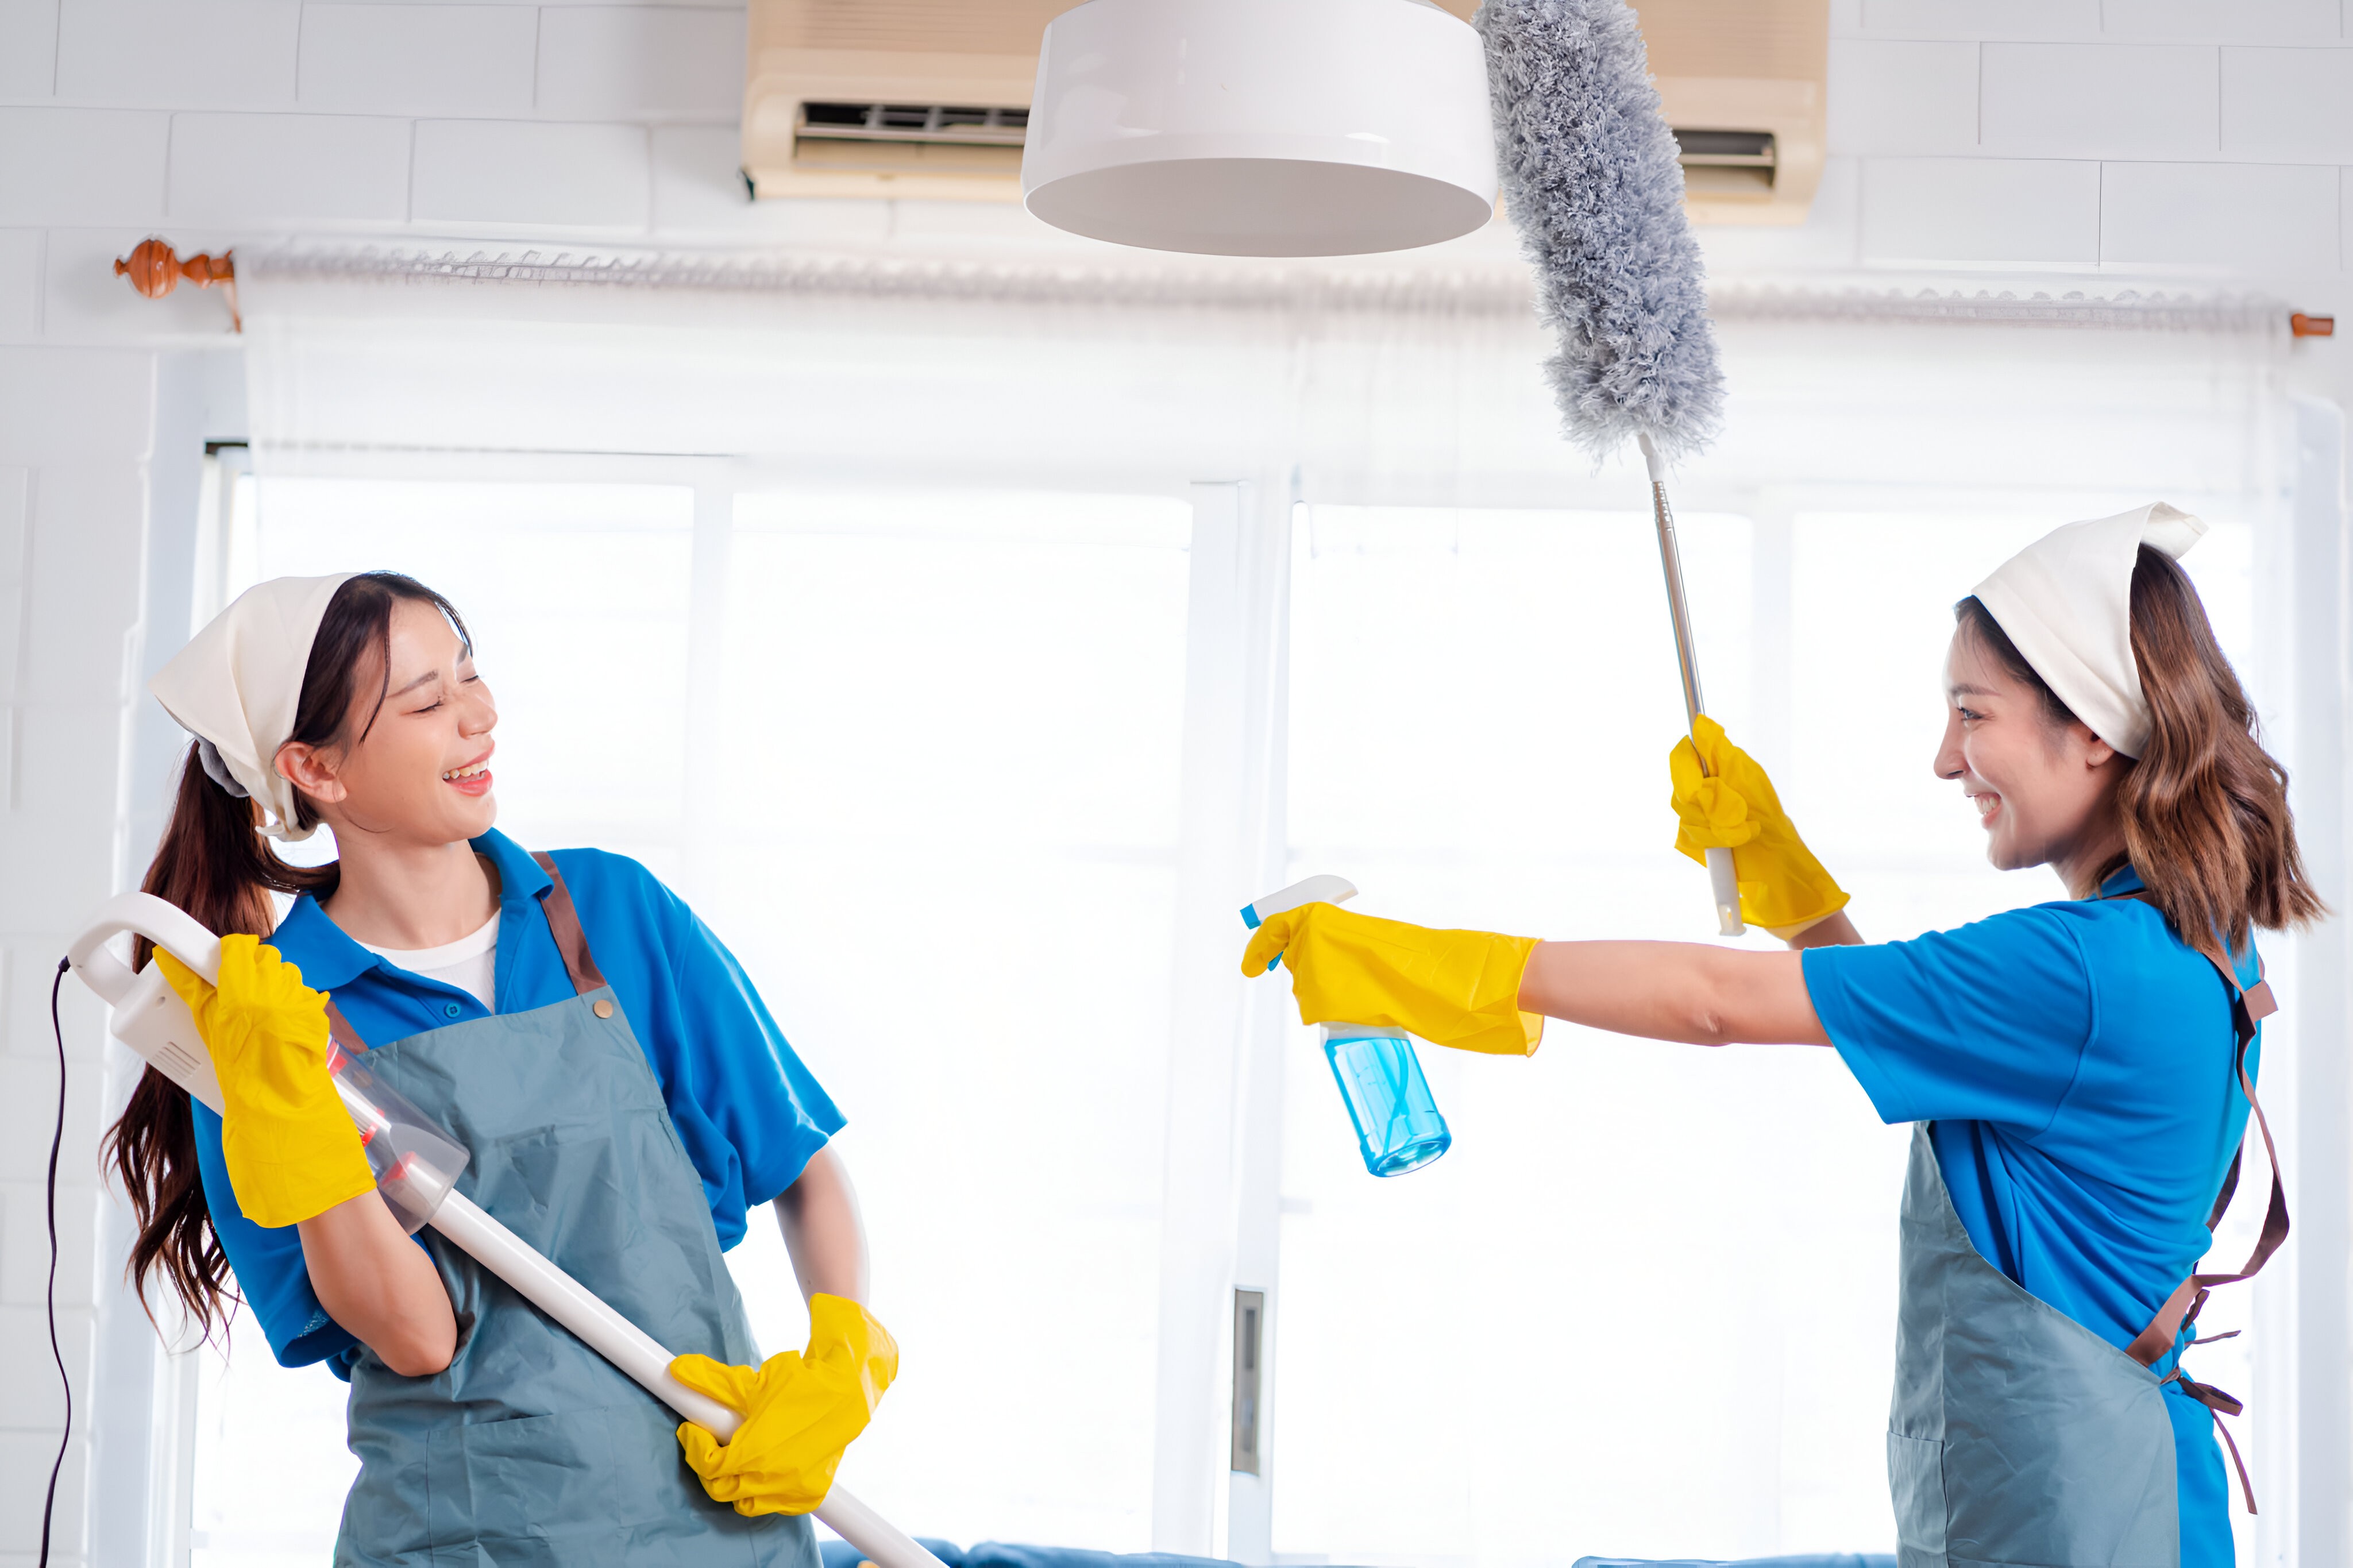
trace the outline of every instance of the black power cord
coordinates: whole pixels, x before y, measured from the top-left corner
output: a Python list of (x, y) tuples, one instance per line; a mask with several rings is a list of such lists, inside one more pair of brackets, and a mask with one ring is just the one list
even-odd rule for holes
[(47, 1167), (47, 1214), (49, 1256), (47, 1300), (49, 1341), (65, 1394), (65, 1425), (47, 1489), (37, 1563), (39, 1568), (47, 1568), (50, 1559), (51, 1529), (58, 1485), (69, 1446), (72, 1420), (72, 1389), (58, 1342), (56, 1304), (56, 1281), (59, 1253), (57, 1226), (57, 1178), (67, 1110), (67, 1065), (59, 1007), (62, 982), (70, 966), (69, 960), (60, 960), (53, 981), (51, 1008), (59, 1073), (57, 1118)]

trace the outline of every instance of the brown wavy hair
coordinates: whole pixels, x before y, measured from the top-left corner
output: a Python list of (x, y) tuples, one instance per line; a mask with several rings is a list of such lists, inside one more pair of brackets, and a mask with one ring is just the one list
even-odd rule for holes
[[(144, 1304), (150, 1280), (160, 1277), (205, 1335), (226, 1325), (238, 1300), (206, 1196), (198, 1166), (190, 1095), (151, 1067), (145, 1070), (101, 1145), (101, 1160), (123, 1184), (138, 1226), (126, 1268)], [(183, 762), (173, 810), (142, 889), (177, 906), (216, 933), (269, 936), (277, 923), (272, 894), (330, 895), (339, 880), (338, 866), (298, 867), (280, 859), (256, 830), (257, 803), (230, 794), (206, 773), (192, 744)], [(388, 692), (390, 621), (396, 604), (415, 601), (437, 607), (465, 638), (464, 624), (448, 600), (406, 575), (379, 572), (353, 576), (332, 596), (308, 658), (291, 740), (327, 749), (363, 740)], [(318, 820), (307, 799), (297, 795), (297, 819), (307, 827)], [(143, 939), (136, 944), (135, 963), (143, 969), (152, 952)]]
[[(2128, 760), (2114, 797), (2126, 848), (2099, 873), (2102, 882), (2128, 862), (2139, 875), (2152, 901), (2183, 942), (2214, 958), (2244, 947), (2253, 928), (2278, 930), (2306, 924), (2327, 912), (2304, 870), (2286, 795), (2288, 773), (2262, 745), (2254, 710), (2215, 637), (2195, 587), (2179, 563), (2146, 544), (2139, 549), (2129, 589), (2130, 643), (2152, 722), (2141, 757)], [(2054, 725), (2078, 720), (2032, 668), (1978, 599), (1972, 595), (1956, 605), (1956, 621), (2017, 679), (2037, 691)]]

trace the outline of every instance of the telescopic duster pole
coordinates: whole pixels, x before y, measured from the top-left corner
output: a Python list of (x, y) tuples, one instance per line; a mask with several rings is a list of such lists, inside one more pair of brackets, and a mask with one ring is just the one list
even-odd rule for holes
[[(1641, 432), (1637, 438), (1649, 471), (1655, 526), (1688, 721), (1693, 727), (1704, 709), (1678, 543), (1665, 483), (1663, 463), (1650, 435)], [(1713, 846), (1704, 851), (1721, 935), (1736, 936), (1745, 932), (1732, 850)]]
[[(1701, 255), (1683, 210), (1684, 184), (1678, 145), (1650, 74), (1639, 18), (1624, 0), (1483, 0), (1472, 22), (1486, 42), (1504, 206), (1513, 216), (1534, 269), (1541, 317), (1557, 331), (1557, 348), (1546, 364), (1568, 437), (1603, 460), (1636, 435), (1646, 460), (1687, 711), (1694, 726), (1702, 706), (1689, 615), (1664, 479), (1664, 462), (1701, 451), (1722, 420), (1724, 387), (1708, 316)], [(1744, 931), (1730, 850), (1708, 849), (1705, 857), (1722, 932), (1732, 936)]]

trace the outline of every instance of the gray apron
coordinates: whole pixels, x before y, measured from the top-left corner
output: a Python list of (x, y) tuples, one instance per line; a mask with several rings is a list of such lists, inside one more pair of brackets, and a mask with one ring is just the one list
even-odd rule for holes
[[(670, 1568), (675, 1564), (818, 1568), (815, 1537), (805, 1517), (745, 1518), (710, 1500), (681, 1459), (673, 1413), (436, 1233), (420, 1233), (451, 1297), (459, 1337), (449, 1367), (428, 1378), (401, 1377), (364, 1349), (352, 1371), (348, 1440), (363, 1467), (347, 1501), (334, 1558), (336, 1568)], [(524, 1013), (474, 1019), (381, 1046), (368, 1054), (371, 1069), (441, 1124), (472, 1155), (459, 1189), (668, 1348), (743, 1365), (758, 1360), (698, 1175), (683, 1152), (656, 1079), (591, 955), (561, 875), (547, 856), (533, 857), (554, 879), (543, 907), (577, 995)], [(364, 1048), (331, 1005), (334, 1034), (348, 1048)], [(538, 940), (530, 923), (501, 940)]]
[[(2160, 1380), (2154, 1371), (2202, 1305), (2210, 1287), (2251, 1276), (2286, 1236), (2286, 1210), (2274, 1156), (2272, 1207), (2254, 1257), (2237, 1275), (2191, 1275), (2128, 1349), (2120, 1350), (2018, 1285), (1981, 1258), (1954, 1209), (1926, 1123), (1915, 1124), (1902, 1206), (1896, 1377), (1887, 1442), (1889, 1477), (1898, 1529), (1898, 1568), (2177, 1568), (2180, 1555), (2175, 1443), (2162, 1385), (2170, 1381), (2217, 1413), (2238, 1414), (2238, 1401), (2175, 1370)], [(2269, 1149), (2271, 1139), (2244, 1065), (2255, 1022), (2274, 1010), (2267, 984), (2241, 990), (2234, 974), (2217, 963), (2232, 994), (2239, 1076)], [(2235, 1192), (2241, 1163), (2235, 1158), (2207, 1224), (2211, 1231)]]

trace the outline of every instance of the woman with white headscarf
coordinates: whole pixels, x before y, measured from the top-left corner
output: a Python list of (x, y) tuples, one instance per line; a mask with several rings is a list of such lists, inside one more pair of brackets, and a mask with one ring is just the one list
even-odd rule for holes
[(2238, 1404), (2181, 1369), (2208, 1288), (2251, 1275), (2284, 1239), (2288, 1218), (2275, 1168), (2261, 1243), (2237, 1271), (2196, 1273), (2233, 1189), (2259, 1063), (2259, 1020), (2273, 1009), (2252, 932), (2299, 925), (2324, 912), (2300, 866), (2282, 770), (2255, 740), (2253, 711), (2177, 559), (2204, 531), (2200, 521), (2159, 503), (2060, 529), (2016, 556), (1958, 605), (1947, 665), (1947, 726), (1934, 765), (1977, 809), (1998, 868), (2052, 867), (2070, 896), (1909, 942), (1866, 945), (1844, 911), (1848, 898), (1804, 846), (1763, 770), (1704, 719), (1672, 755), (1680, 849), (1733, 848), (1746, 915), (1799, 950), (1782, 955), (1672, 942), (1556, 942), (1419, 928), (1316, 904), (1267, 920), (1251, 937), (1243, 970), (1261, 974), (1279, 952), (1305, 1021), (1389, 1025), (1463, 1049), (1532, 1053), (1546, 1016), (1628, 1035), (1706, 1045), (1788, 1042), (1836, 1047), (1883, 1120), (1915, 1124), (1903, 1207), (1897, 1377), (1886, 1447), (1904, 1568), (1986, 1564), (2224, 1566), (2234, 1561), (2215, 1417)]
[[(447, 600), (404, 575), (371, 573), (260, 584), (201, 631), (153, 683), (155, 696), (195, 739), (146, 887), (225, 937), (217, 987), (156, 954), (206, 1038), (227, 1109), (217, 1117), (150, 1068), (108, 1141), (141, 1226), (131, 1265), (142, 1289), (157, 1274), (207, 1330), (241, 1301), (288, 1367), (323, 1362), (350, 1384), (349, 1445), (361, 1462), (335, 1551), (337, 1567), (465, 1563), (818, 1565), (810, 1511), (896, 1369), (896, 1347), (864, 1307), (867, 1251), (846, 1173), (828, 1144), (843, 1120), (780, 1033), (740, 965), (687, 906), (635, 860), (586, 848), (533, 855), (493, 828), (496, 711), (462, 621)], [(747, 1417), (727, 1446), (689, 1425), (434, 1233), (410, 1237), (385, 1203), (328, 1074), (335, 1050), (357, 1054), (470, 1151), (461, 1184), (477, 1203), (680, 1356), (672, 1373)], [(808, 1350), (757, 1360), (722, 1251), (744, 1237), (749, 1209), (773, 1203), (811, 1307)], [(332, 826), (339, 859), (321, 868), (290, 865), (269, 847)], [(628, 765), (628, 716), (616, 716), (616, 765)]]

